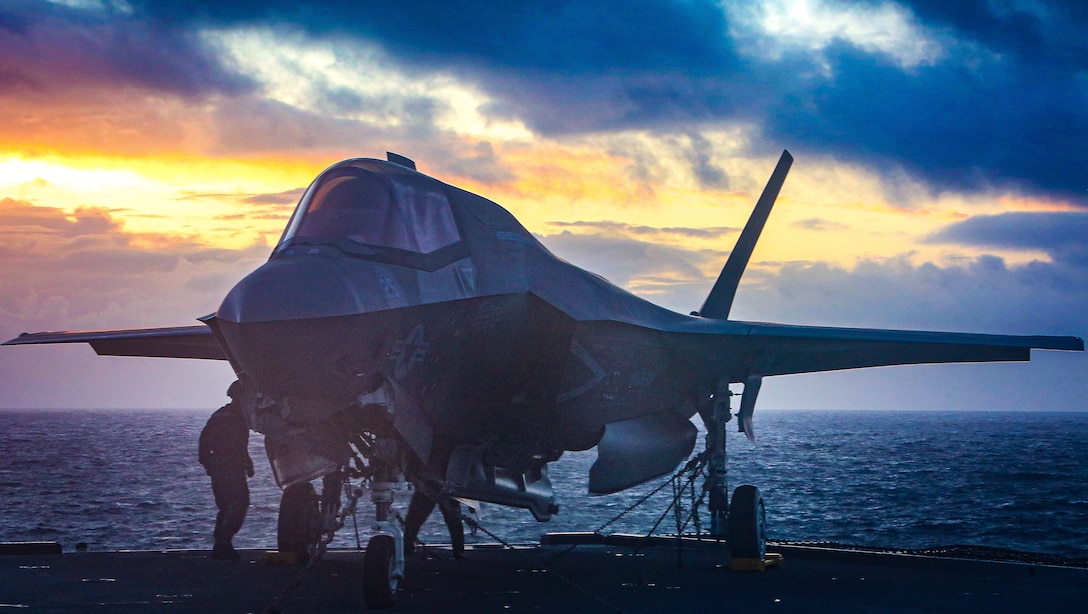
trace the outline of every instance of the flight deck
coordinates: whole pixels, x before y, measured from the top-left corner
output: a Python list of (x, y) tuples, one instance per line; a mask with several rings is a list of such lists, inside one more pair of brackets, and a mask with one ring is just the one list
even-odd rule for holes
[[(762, 572), (730, 571), (728, 547), (715, 542), (620, 536), (604, 544), (562, 543), (509, 548), (476, 546), (457, 561), (448, 547), (427, 547), (413, 557), (398, 592), (394, 612), (645, 612), (692, 611), (801, 612), (1081, 612), (1088, 601), (1088, 569), (1021, 563), (955, 559), (771, 543), (769, 550), (782, 555), (782, 563)], [(263, 550), (245, 550), (237, 563), (209, 559), (207, 550), (88, 552), (0, 556), (0, 609), (36, 612), (184, 612), (326, 613), (366, 611), (362, 594), (363, 554), (357, 550), (331, 550), (309, 567), (282, 564)]]

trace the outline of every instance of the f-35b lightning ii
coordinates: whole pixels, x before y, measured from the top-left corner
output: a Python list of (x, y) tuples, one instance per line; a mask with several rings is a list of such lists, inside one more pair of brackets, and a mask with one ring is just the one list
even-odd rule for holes
[[(99, 354), (227, 360), (245, 387), (244, 409), (250, 427), (264, 434), (271, 466), (284, 494), (280, 510), (279, 547), (305, 554), (331, 536), (360, 494), (343, 485), (358, 476), (370, 487), (378, 532), (368, 544), (363, 589), (370, 607), (392, 607), (404, 566), (404, 540), (391, 508), (398, 485), (410, 482), (434, 494), (527, 508), (538, 521), (557, 511), (546, 467), (564, 452), (598, 448), (588, 481), (591, 493), (613, 493), (669, 473), (694, 450), (697, 430), (690, 420), (697, 413), (707, 427), (709, 509), (712, 534), (728, 537), (735, 557), (763, 556), (763, 500), (754, 486), (740, 486), (729, 500), (725, 477), (725, 426), (731, 417), (729, 384), (744, 384), (737, 414), (739, 429), (753, 438), (753, 411), (763, 377), (899, 364), (1029, 360), (1031, 349), (1084, 350), (1076, 337), (1016, 336), (816, 327), (733, 321), (728, 316), (738, 284), (793, 159), (785, 151), (701, 311), (686, 316), (658, 307), (554, 256), (506, 210), (489, 200), (422, 174), (407, 157), (344, 160), (323, 171), (305, 192), (269, 260), (238, 283), (202, 325), (139, 330), (27, 333), (7, 344), (88, 342)], [(310, 482), (322, 478), (319, 496)]]

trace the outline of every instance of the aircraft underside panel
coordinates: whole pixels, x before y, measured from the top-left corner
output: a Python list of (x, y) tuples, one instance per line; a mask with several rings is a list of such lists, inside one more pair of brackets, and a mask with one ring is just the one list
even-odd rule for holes
[(571, 449), (587, 449), (597, 444), (605, 432), (606, 425), (644, 416), (670, 412), (685, 420), (696, 413), (700, 387), (697, 371), (691, 367), (689, 357), (675, 351), (660, 331), (614, 322), (579, 322), (568, 348), (564, 371), (559, 381), (555, 413), (561, 423), (578, 425), (577, 431), (588, 437)]
[(604, 436), (598, 444), (598, 458), (589, 471), (589, 493), (594, 494), (609, 494), (626, 489), (671, 472), (690, 455), (696, 442), (697, 429), (686, 417), (673, 412), (662, 412), (609, 423), (605, 428)]
[(528, 509), (539, 522), (547, 521), (557, 510), (554, 501), (554, 494), (548, 474), (546, 464), (522, 469), (497, 466), (488, 460), (488, 449), (484, 446), (466, 446), (458, 446), (450, 456), (445, 479), (444, 494), (497, 504)]

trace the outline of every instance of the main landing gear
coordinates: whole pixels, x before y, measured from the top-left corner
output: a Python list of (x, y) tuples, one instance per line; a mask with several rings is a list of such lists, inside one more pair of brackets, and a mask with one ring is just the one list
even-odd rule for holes
[(726, 437), (726, 425), (731, 420), (730, 399), (733, 393), (728, 389), (728, 382), (722, 381), (715, 395), (713, 406), (699, 412), (706, 426), (706, 449), (708, 460), (704, 487), (708, 495), (708, 509), (711, 519), (710, 533), (712, 537), (726, 539), (732, 559), (764, 559), (766, 552), (766, 537), (765, 506), (758, 488), (750, 485), (738, 486), (733, 493), (732, 500), (728, 500)]
[(764, 560), (766, 553), (765, 509), (762, 497), (757, 486), (743, 485), (735, 488), (729, 508), (729, 525), (727, 542), (733, 559), (751, 559)]
[(296, 483), (284, 489), (281, 500), (277, 528), (277, 544), (279, 552), (293, 554), (297, 563), (304, 564), (318, 555), (320, 549), (329, 543), (338, 529), (342, 527), (346, 514), (340, 514), (341, 502), (341, 490), (345, 480), (345, 471), (336, 471), (323, 477), (321, 494), (317, 493), (311, 482)]
[(322, 520), (319, 499), (313, 486), (309, 481), (289, 486), (283, 492), (280, 505), (277, 529), (277, 544), (279, 552), (294, 554), (297, 562), (306, 564), (315, 553), (321, 538)]

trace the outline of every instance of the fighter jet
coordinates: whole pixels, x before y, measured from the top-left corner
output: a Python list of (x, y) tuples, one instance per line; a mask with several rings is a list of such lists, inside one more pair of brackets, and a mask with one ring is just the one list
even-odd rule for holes
[(447, 496), (525, 508), (542, 521), (557, 511), (546, 467), (565, 452), (598, 448), (589, 476), (590, 493), (614, 493), (669, 473), (692, 453), (697, 440), (696, 413), (706, 425), (711, 532), (729, 538), (735, 557), (763, 555), (763, 500), (755, 486), (740, 486), (729, 500), (725, 482), (725, 424), (731, 420), (730, 384), (744, 385), (736, 417), (739, 430), (754, 438), (753, 413), (763, 377), (902, 364), (1029, 360), (1031, 349), (1084, 350), (1077, 337), (997, 335), (799, 326), (729, 320), (737, 287), (793, 159), (785, 151), (701, 310), (685, 315), (659, 307), (553, 255), (505, 209), (489, 200), (418, 172), (413, 161), (392, 153), (385, 159), (349, 159), (328, 167), (307, 188), (268, 261), (232, 287), (215, 313), (199, 319), (202, 325), (152, 329), (22, 334), (8, 345), (87, 342), (101, 355), (227, 360), (246, 390), (243, 403), (250, 428), (264, 434), (270, 465), (284, 493), (279, 520), (279, 547), (304, 553), (327, 541), (360, 495), (343, 484), (359, 477), (372, 494), (378, 533), (370, 541), (365, 558), (364, 593), (370, 607), (391, 607), (404, 566), (404, 542), (391, 505), (402, 484), (411, 483), (436, 497)]

